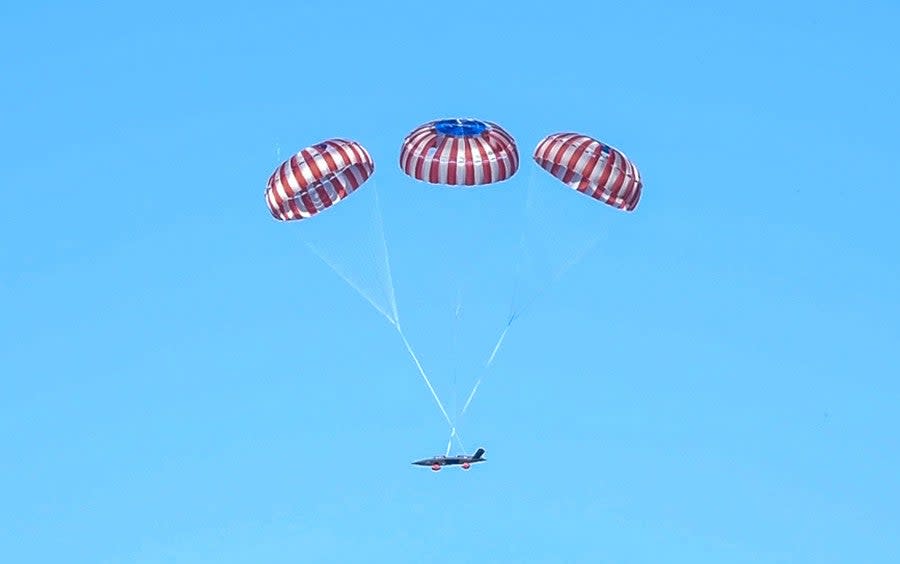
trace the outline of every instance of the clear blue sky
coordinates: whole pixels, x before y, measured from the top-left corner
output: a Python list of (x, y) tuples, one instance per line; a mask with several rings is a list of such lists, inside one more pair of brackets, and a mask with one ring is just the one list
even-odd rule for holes
[[(396, 562), (775, 563), (894, 562), (900, 549), (900, 328), (897, 133), (900, 129), (896, 2), (550, 2), (174, 2), (132, 3), (16, 2), (1, 7), (0, 218), (0, 560), (18, 564)], [(541, 228), (529, 250), (548, 244), (561, 257), (597, 233), (601, 244), (565, 274), (515, 322), (459, 429), (466, 447), (485, 446), (489, 461), (468, 471), (417, 469), (409, 461), (445, 451), (447, 427), (392, 326), (308, 250), (305, 241), (321, 243), (368, 289), (379, 290), (367, 229), (378, 188), (399, 312), (406, 333), (447, 404), (457, 412), (506, 318), (522, 228)], [(401, 139), (421, 122), (455, 115), (498, 121), (517, 138), (523, 162), (519, 176), (493, 189), (450, 194), (407, 179), (396, 165)], [(292, 151), (336, 135), (360, 140), (378, 163), (373, 182), (317, 222), (282, 224), (270, 218), (262, 195), (267, 176)], [(636, 213), (620, 213), (565, 190), (529, 159), (541, 136), (562, 130), (582, 131), (615, 145), (636, 161), (647, 181)], [(548, 205), (535, 223), (524, 221), (521, 209), (529, 188)]]

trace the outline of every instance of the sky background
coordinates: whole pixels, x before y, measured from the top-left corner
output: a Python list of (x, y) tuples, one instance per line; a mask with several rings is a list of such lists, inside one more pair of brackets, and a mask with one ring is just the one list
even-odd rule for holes
[[(896, 31), (900, 8), (896, 2), (556, 2), (158, 2), (134, 3), (12, 2), (0, 8), (0, 402), (0, 560), (19, 564), (389, 562), (781, 563), (894, 562), (900, 547), (900, 298), (897, 164), (900, 86)], [(396, 165), (403, 136), (422, 122), (456, 115), (498, 121), (517, 139), (523, 166), (512, 181), (476, 191), (452, 191), (412, 181)], [(350, 137), (365, 145), (376, 161), (376, 175), (357, 194), (311, 222), (279, 223), (269, 215), (262, 195), (267, 177), (290, 153), (329, 137)], [(637, 163), (645, 179), (644, 197), (630, 215), (569, 192), (529, 158), (542, 136), (567, 129), (587, 133), (619, 148)], [(435, 473), (408, 463), (444, 451), (449, 431), (393, 326), (308, 250), (312, 241), (383, 305), (393, 287), (403, 330), (453, 414), (478, 375), (486, 378), (459, 427), (465, 448), (486, 447), (488, 463)], [(597, 235), (600, 243), (542, 294), (535, 291), (577, 247)], [(512, 307), (537, 299), (515, 320), (490, 370), (484, 362)], [(373, 227), (381, 217), (392, 269), (389, 286)], [(517, 269), (543, 248), (550, 259), (514, 283)]]

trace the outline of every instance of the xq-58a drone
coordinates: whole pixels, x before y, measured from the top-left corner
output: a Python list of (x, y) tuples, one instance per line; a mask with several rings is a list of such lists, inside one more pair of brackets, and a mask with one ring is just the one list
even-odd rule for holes
[(465, 455), (447, 456), (441, 455), (413, 462), (412, 465), (426, 466), (430, 466), (433, 471), (440, 471), (443, 466), (461, 466), (463, 470), (468, 470), (472, 464), (485, 461), (486, 459), (482, 457), (486, 449), (478, 448), (473, 455)]

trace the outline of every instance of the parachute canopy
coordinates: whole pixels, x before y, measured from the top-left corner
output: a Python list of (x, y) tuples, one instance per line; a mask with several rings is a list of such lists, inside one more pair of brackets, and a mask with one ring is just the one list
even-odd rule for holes
[(333, 138), (303, 149), (279, 166), (270, 177), (267, 183), (265, 194), (267, 204), (272, 216), (281, 221), (298, 220), (308, 218), (341, 201), (367, 181), (374, 172), (374, 162), (365, 148), (355, 141)]
[(452, 118), (433, 121), (421, 125), (408, 134), (402, 143), (399, 164), (401, 169), (412, 178), (429, 183), (456, 186), (484, 185), (509, 179), (516, 173), (519, 165), (519, 157), (516, 144), (512, 136), (495, 123), (469, 119)]
[(535, 150), (533, 157), (539, 166), (571, 188), (616, 208), (631, 212), (636, 208), (642, 194), (642, 181), (638, 169), (622, 152), (591, 137), (577, 133), (567, 132), (551, 134), (540, 141)]

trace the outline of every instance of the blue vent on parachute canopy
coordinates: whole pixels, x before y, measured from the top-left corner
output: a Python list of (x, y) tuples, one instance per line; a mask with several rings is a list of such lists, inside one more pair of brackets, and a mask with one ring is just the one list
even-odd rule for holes
[(478, 135), (484, 132), (488, 127), (486, 124), (480, 121), (468, 119), (445, 119), (435, 122), (434, 127), (440, 134), (456, 137), (464, 137)]

